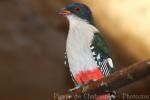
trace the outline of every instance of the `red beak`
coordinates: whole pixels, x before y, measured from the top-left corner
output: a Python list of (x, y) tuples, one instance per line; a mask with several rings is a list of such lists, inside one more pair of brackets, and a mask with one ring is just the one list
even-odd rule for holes
[(60, 15), (64, 15), (62, 16), (70, 15), (72, 13), (70, 11), (65, 9), (60, 9), (62, 10), (57, 13)]

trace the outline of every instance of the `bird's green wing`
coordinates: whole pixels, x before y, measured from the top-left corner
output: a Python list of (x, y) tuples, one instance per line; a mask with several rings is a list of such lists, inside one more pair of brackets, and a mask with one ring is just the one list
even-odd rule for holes
[(106, 56), (111, 57), (110, 49), (109, 48), (106, 42), (102, 36), (101, 37), (100, 32), (99, 34), (98, 32), (94, 34), (94, 37), (92, 43), (95, 48), (96, 52), (100, 52), (104, 54)]
[(95, 60), (99, 66), (99, 67), (105, 76), (107, 76), (112, 72), (114, 68), (111, 56), (110, 50), (107, 44), (103, 38), (100, 34), (100, 32), (99, 34), (98, 32), (94, 34), (94, 36), (91, 46), (90, 44), (90, 48), (92, 52), (92, 54)]

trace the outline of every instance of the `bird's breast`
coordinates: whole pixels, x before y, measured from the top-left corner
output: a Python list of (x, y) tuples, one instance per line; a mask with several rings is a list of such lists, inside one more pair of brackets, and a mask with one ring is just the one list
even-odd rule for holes
[(83, 28), (84, 29), (78, 29), (80, 30), (75, 29), (69, 30), (69, 32), (67, 40), (66, 50), (68, 58), (68, 59), (70, 70), (74, 76), (80, 72), (86, 70), (91, 70), (96, 69), (94, 68), (98, 66), (97, 65), (92, 55), (92, 53), (90, 49), (90, 45), (92, 41), (93, 37), (92, 34), (94, 34), (89, 32), (91, 31), (88, 31)]

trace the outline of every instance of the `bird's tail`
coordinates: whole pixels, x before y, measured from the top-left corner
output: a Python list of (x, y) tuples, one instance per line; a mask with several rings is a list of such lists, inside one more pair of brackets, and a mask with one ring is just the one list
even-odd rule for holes
[(116, 92), (114, 91), (112, 92), (107, 93), (109, 92), (105, 93), (104, 93), (96, 97), (95, 100), (116, 100), (116, 96), (115, 98)]

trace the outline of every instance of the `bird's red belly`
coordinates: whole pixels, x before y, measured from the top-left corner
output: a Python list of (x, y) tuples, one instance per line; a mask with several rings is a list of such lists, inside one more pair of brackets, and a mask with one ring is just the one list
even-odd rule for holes
[(104, 77), (104, 76), (100, 69), (97, 67), (96, 69), (92, 70), (90, 70), (80, 71), (79, 74), (78, 73), (75, 77), (76, 82), (79, 84), (86, 84), (90, 81), (95, 81), (100, 79)]

